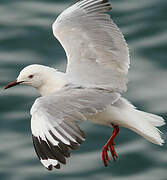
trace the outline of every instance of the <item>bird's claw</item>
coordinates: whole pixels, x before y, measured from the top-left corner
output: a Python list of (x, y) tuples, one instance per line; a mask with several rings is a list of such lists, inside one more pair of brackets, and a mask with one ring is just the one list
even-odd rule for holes
[(109, 159), (108, 152), (107, 152), (109, 149), (114, 160), (115, 162), (116, 160), (118, 157), (118, 156), (115, 150), (114, 145), (115, 143), (114, 142), (112, 143), (108, 146), (104, 146), (102, 150), (102, 160), (104, 164), (104, 166), (108, 166), (108, 162), (111, 161)]

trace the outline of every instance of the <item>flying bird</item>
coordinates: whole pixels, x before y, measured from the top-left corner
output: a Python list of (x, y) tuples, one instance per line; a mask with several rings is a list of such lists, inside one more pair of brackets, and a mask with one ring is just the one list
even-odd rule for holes
[(66, 159), (70, 157), (70, 149), (76, 150), (81, 143), (85, 140), (85, 134), (80, 128), (77, 122), (82, 122), (88, 120), (98, 124), (113, 127), (112, 135), (102, 149), (102, 161), (106, 167), (109, 162), (109, 157), (108, 152), (110, 152), (115, 161), (118, 157), (114, 145), (114, 139), (119, 132), (119, 127), (125, 127), (135, 132), (154, 144), (163, 145), (164, 141), (161, 137), (161, 131), (157, 128), (165, 124), (162, 117), (136, 109), (132, 104), (121, 95), (127, 88), (127, 76), (130, 62), (129, 57), (129, 53), (127, 45), (123, 35), (108, 13), (112, 8), (109, 0), (80, 0), (61, 13), (55, 21), (52, 26), (54, 36), (57, 38), (65, 50), (67, 58), (67, 68), (65, 73), (59, 71), (53, 68), (35, 64), (25, 67), (20, 73), (16, 80), (6, 86), (5, 89), (20, 84), (31, 86), (37, 89), (42, 96), (36, 99), (31, 109), (31, 123), (32, 137), (35, 150), (41, 162), (50, 171), (54, 167), (58, 169), (64, 164), (66, 164)]

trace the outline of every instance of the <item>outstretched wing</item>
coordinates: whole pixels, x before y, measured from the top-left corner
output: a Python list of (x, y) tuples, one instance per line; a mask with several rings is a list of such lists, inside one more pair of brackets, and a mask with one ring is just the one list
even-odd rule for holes
[(74, 150), (85, 140), (85, 134), (74, 121), (82, 121), (87, 120), (87, 117), (105, 109), (107, 105), (114, 103), (121, 96), (117, 93), (112, 93), (108, 91), (92, 89), (73, 88), (69, 88), (65, 88), (53, 95), (41, 97), (37, 99), (32, 107), (31, 112), (32, 117), (31, 121), (31, 125), (33, 141), (34, 146), (37, 154), (41, 162), (48, 170), (52, 170), (53, 167), (60, 168), (60, 164), (66, 164), (66, 158), (70, 157), (70, 148)]
[(99, 87), (112, 90), (116, 90), (121, 92), (126, 90), (126, 82), (127, 84), (126, 75), (127, 75), (130, 61), (129, 58), (129, 54), (127, 45), (123, 36), (119, 29), (106, 12), (109, 12), (111, 9), (111, 4), (106, 0), (82, 0), (73, 5), (67, 9), (61, 14), (59, 16), (53, 24), (53, 31), (54, 35), (60, 42), (64, 48), (67, 56), (68, 61), (67, 70), (68, 75), (73, 82), (79, 83), (87, 86), (88, 87)]

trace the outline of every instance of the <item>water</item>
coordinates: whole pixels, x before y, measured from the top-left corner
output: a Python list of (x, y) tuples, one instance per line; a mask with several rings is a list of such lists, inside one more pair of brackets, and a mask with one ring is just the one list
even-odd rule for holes
[[(113, 162), (109, 167), (105, 168), (101, 162), (101, 148), (111, 134), (111, 129), (89, 123), (85, 123), (81, 125), (87, 135), (86, 141), (76, 152), (72, 151), (72, 158), (69, 159), (68, 164), (60, 170), (49, 172), (42, 167), (35, 155), (31, 139), (30, 122), (29, 110), (34, 101), (39, 95), (35, 90), (29, 87), (20, 86), (9, 90), (5, 92), (0, 91), (0, 113), (1, 117), (0, 136), (0, 180), (49, 180), (53, 179), (72, 180), (83, 180), (86, 178), (90, 180), (99, 180), (103, 179), (108, 180), (166, 180), (167, 178), (167, 155), (166, 145), (159, 147), (148, 142), (131, 131), (121, 128), (120, 134), (116, 140), (119, 159), (117, 162)], [(166, 0), (139, 0), (112, 0), (113, 7), (112, 16), (114, 20), (122, 30), (128, 42), (131, 54), (131, 67), (129, 75), (130, 83), (129, 81), (128, 91), (125, 95), (134, 105), (143, 110), (161, 115), (167, 119), (166, 112), (167, 114), (167, 85), (166, 81), (167, 73), (166, 49), (167, 45), (167, 25), (166, 21), (167, 17), (167, 4)], [(44, 0), (31, 0), (27, 1), (19, 0), (0, 0), (0, 87), (15, 79), (19, 72), (23, 67), (33, 63), (37, 63), (54, 67), (64, 70), (66, 62), (65, 54), (60, 44), (54, 39), (51, 29), (51, 25), (56, 17), (61, 11), (72, 3), (72, 1)], [(164, 132), (164, 137), (166, 137), (167, 129), (167, 125), (160, 129)]]

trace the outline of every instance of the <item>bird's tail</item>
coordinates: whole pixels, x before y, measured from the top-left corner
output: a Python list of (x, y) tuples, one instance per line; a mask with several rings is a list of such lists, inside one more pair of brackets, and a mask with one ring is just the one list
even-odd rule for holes
[(157, 115), (156, 115), (138, 110), (129, 102), (125, 99), (124, 98), (120, 98), (118, 102), (116, 102), (112, 107), (111, 105), (111, 110), (112, 116), (115, 115), (116, 122), (112, 122), (123, 127), (130, 129), (138, 134), (142, 136), (149, 141), (155, 144), (159, 145), (163, 145), (164, 141), (161, 137), (162, 133), (157, 127), (159, 127), (165, 125), (165, 122), (163, 118)]
[(131, 112), (131, 118), (133, 118), (136, 120), (130, 125), (129, 129), (133, 130), (134, 131), (145, 138), (146, 139), (151, 142), (158, 145), (163, 145), (164, 141), (161, 137), (162, 132), (157, 128), (165, 124), (165, 122), (163, 118), (159, 116), (149, 113), (134, 109)]

